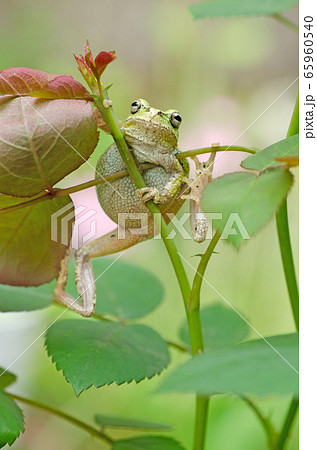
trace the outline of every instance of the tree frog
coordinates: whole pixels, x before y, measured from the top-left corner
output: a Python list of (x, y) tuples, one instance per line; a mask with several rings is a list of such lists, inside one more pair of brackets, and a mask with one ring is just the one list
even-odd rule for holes
[[(65, 291), (68, 273), (69, 250), (62, 262), (54, 294), (56, 299), (83, 316), (91, 316), (94, 312), (96, 297), (95, 281), (91, 262), (91, 258), (108, 255), (124, 250), (141, 241), (153, 237), (155, 232), (153, 219), (144, 203), (151, 199), (157, 203), (164, 218), (168, 221), (167, 213), (176, 213), (186, 199), (181, 196), (188, 189), (187, 180), (189, 172), (189, 164), (186, 159), (179, 161), (176, 156), (179, 152), (178, 145), (179, 128), (182, 120), (178, 111), (172, 109), (164, 111), (151, 107), (147, 101), (140, 99), (131, 104), (131, 113), (123, 123), (123, 131), (127, 144), (137, 163), (155, 163), (155, 167), (143, 171), (142, 175), (147, 187), (137, 190), (129, 175), (97, 186), (97, 193), (100, 204), (107, 215), (115, 222), (119, 224), (118, 228), (95, 240), (80, 247), (75, 254), (75, 280), (81, 303), (75, 299)], [(104, 176), (122, 170), (126, 167), (114, 142), (101, 156), (96, 167), (96, 177)], [(147, 218), (147, 231), (138, 233), (130, 230), (140, 227), (140, 220), (135, 216), (143, 212)], [(120, 214), (123, 214), (125, 219), (123, 225), (120, 222)]]

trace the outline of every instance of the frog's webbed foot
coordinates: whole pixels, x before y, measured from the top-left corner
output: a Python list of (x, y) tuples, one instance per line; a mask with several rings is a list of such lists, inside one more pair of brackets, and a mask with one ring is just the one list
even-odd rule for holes
[[(91, 316), (94, 312), (96, 300), (96, 295), (95, 280), (90, 259), (119, 252), (124, 250), (146, 239), (153, 237), (154, 233), (154, 222), (151, 218), (148, 223), (147, 235), (138, 233), (134, 230), (127, 229), (123, 230), (118, 228), (84, 245), (77, 250), (75, 254), (75, 275), (76, 285), (79, 295), (76, 299), (65, 291), (68, 275), (68, 263), (70, 256), (70, 249), (68, 249), (61, 263), (60, 271), (54, 293), (56, 300), (62, 303), (70, 309), (85, 317)], [(82, 302), (76, 301), (80, 298)], [(106, 269), (100, 276), (107, 270)]]
[(195, 212), (191, 212), (191, 226), (193, 237), (195, 242), (201, 243), (202, 242), (206, 239), (209, 226), (209, 223), (205, 215), (200, 208)]
[(137, 189), (136, 194), (144, 203), (150, 200), (152, 200), (156, 203), (158, 203), (162, 201), (163, 197), (162, 193), (157, 188), (153, 187), (143, 187), (145, 188)]

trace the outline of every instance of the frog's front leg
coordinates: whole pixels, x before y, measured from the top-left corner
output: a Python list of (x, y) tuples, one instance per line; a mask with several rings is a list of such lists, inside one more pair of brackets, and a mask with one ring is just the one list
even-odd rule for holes
[[(127, 229), (124, 230), (124, 238), (121, 237), (123, 231), (118, 237), (118, 228), (95, 240), (79, 248), (75, 254), (75, 277), (76, 285), (79, 296), (75, 299), (65, 291), (68, 275), (68, 263), (70, 255), (70, 250), (68, 249), (64, 258), (61, 263), (60, 271), (54, 293), (55, 298), (69, 308), (85, 317), (91, 316), (94, 312), (96, 300), (96, 296), (95, 279), (91, 262), (92, 258), (109, 255), (124, 250), (141, 241), (152, 237), (154, 233), (154, 224), (152, 219), (149, 218), (147, 234), (133, 234)], [(81, 302), (77, 301), (81, 298)]]
[(171, 176), (165, 186), (160, 190), (154, 187), (146, 187), (139, 189), (137, 189), (136, 193), (139, 198), (144, 202), (152, 200), (156, 203), (162, 203), (171, 199), (177, 195), (183, 183), (184, 175), (184, 168), (174, 156), (171, 171)]

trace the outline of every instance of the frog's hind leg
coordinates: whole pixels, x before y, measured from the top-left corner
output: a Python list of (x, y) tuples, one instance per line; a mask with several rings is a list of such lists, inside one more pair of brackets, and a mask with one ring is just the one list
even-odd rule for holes
[[(153, 218), (149, 216), (147, 226), (146, 234), (141, 234), (141, 229), (136, 228), (132, 229), (133, 233), (128, 229), (118, 228), (95, 240), (80, 247), (75, 254), (75, 275), (76, 285), (79, 296), (75, 299), (65, 291), (68, 275), (68, 263), (70, 255), (69, 249), (61, 263), (61, 267), (54, 293), (56, 299), (65, 305), (83, 316), (88, 317), (94, 313), (96, 298), (95, 280), (91, 260), (92, 258), (104, 256), (116, 253), (125, 250), (141, 241), (154, 237), (155, 231)], [(167, 224), (171, 218), (165, 212), (176, 213), (184, 202), (181, 195), (189, 188), (184, 183), (178, 195), (167, 210), (162, 214)], [(81, 302), (77, 301), (80, 297)]]
[[(94, 312), (96, 300), (96, 295), (95, 280), (92, 265), (90, 259), (97, 257), (104, 256), (122, 251), (130, 247), (143, 240), (153, 237), (154, 233), (154, 227), (153, 220), (149, 219), (147, 234), (132, 234), (129, 229), (123, 230), (118, 228), (95, 240), (79, 248), (75, 254), (75, 277), (77, 290), (79, 294), (77, 300), (65, 291), (68, 275), (68, 263), (70, 255), (70, 250), (68, 249), (64, 258), (61, 263), (60, 271), (54, 293), (56, 299), (71, 309), (85, 317), (91, 316)], [(76, 301), (80, 298), (82, 302)], [(124, 233), (124, 238), (121, 237)]]

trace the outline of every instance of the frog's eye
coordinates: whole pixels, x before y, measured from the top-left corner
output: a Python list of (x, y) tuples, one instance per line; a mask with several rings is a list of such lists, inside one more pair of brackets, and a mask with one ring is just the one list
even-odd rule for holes
[(180, 125), (182, 121), (182, 119), (179, 113), (178, 112), (174, 112), (171, 114), (170, 121), (173, 127), (177, 129)]
[(136, 100), (138, 101), (134, 101), (131, 105), (131, 113), (134, 114), (140, 109), (142, 104), (140, 100)]

